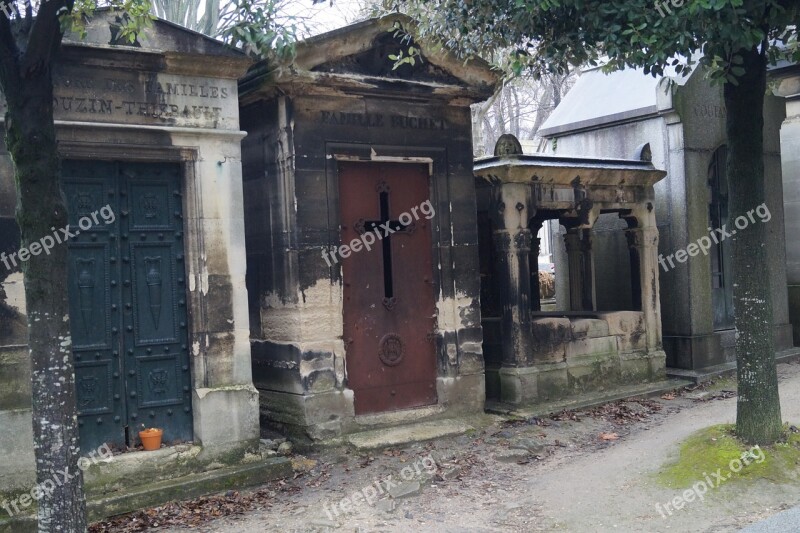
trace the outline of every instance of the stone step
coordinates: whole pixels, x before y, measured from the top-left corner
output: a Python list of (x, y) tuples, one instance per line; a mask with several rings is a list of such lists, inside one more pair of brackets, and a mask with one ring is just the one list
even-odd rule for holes
[(409, 444), (415, 442), (424, 441), (461, 434), (476, 429), (468, 421), (460, 419), (445, 419), (418, 423), (389, 428), (371, 430), (353, 434), (346, 437), (346, 442), (357, 449), (362, 450), (376, 449)]
[(691, 385), (692, 381), (681, 379), (669, 379), (657, 382), (616, 387), (612, 390), (608, 391), (586, 393), (561, 400), (526, 406), (514, 406), (497, 402), (486, 402), (486, 412), (507, 416), (526, 418), (546, 416), (566, 410), (590, 408), (607, 403), (634, 397), (640, 397), (657, 396), (669, 391)]
[[(696, 384), (702, 383), (711, 379), (731, 374), (735, 374), (737, 367), (736, 361), (699, 369), (692, 370), (667, 367), (666, 372), (668, 377), (690, 380)], [(800, 347), (794, 347), (794, 348), (776, 353), (775, 358), (777, 363), (787, 363), (800, 360)]]

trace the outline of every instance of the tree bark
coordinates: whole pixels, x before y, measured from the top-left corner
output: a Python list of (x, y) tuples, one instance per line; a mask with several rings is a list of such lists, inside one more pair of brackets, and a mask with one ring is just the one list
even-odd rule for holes
[(739, 437), (750, 444), (771, 444), (781, 437), (782, 429), (773, 333), (773, 312), (766, 247), (768, 236), (766, 223), (761, 222), (757, 216), (753, 222), (746, 214), (766, 202), (763, 145), (764, 117), (763, 113), (766, 88), (766, 58), (764, 48), (740, 51), (746, 73), (738, 79), (738, 85), (727, 82), (723, 88), (727, 114), (726, 125), (728, 144), (727, 172), (729, 187), (732, 252), (733, 289), (735, 317), (738, 393), (736, 430)]
[(21, 249), (31, 251), (30, 259), (21, 263), (24, 279), (32, 373), (33, 436), (36, 464), (39, 532), (86, 532), (86, 517), (82, 475), (77, 466), (80, 454), (68, 308), (67, 268), (68, 252), (66, 243), (56, 245), (47, 254), (37, 245), (44, 236), (63, 235), (59, 230), (68, 226), (65, 201), (60, 184), (59, 162), (54, 121), (51, 63), (62, 37), (58, 16), (59, 9), (72, 7), (71, 1), (42, 2), (36, 19), (28, 18), (30, 30), (26, 37), (15, 40), (10, 21), (0, 13), (0, 81), (7, 104), (5, 119), (6, 146), (13, 160), (17, 195), (17, 220), (21, 236)]

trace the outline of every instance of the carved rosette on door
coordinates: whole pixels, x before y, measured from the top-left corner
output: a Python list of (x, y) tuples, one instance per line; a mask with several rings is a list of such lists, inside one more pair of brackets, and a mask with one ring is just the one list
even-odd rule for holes
[(397, 366), (403, 359), (405, 352), (405, 347), (403, 342), (399, 335), (391, 333), (383, 337), (380, 343), (380, 348), (379, 357), (384, 364), (388, 366)]

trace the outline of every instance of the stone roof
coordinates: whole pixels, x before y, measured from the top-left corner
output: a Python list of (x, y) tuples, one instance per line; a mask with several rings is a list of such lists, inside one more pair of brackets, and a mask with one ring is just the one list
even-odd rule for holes
[(208, 36), (159, 18), (154, 19), (152, 25), (143, 29), (138, 35), (134, 43), (122, 42), (115, 39), (116, 26), (121, 12), (106, 8), (98, 9), (86, 26), (86, 34), (84, 38), (73, 32), (64, 36), (62, 57), (70, 59), (85, 59), (91, 61), (91, 57), (100, 54), (105, 58), (118, 57), (117, 62), (122, 64), (130, 60), (132, 54), (137, 54), (147, 63), (160, 62), (161, 67), (156, 70), (169, 70), (186, 74), (209, 75), (222, 78), (240, 78), (253, 62), (244, 53)]
[(491, 181), (496, 180), (508, 182), (554, 184), (564, 186), (572, 186), (576, 184), (613, 187), (624, 185), (630, 187), (650, 187), (665, 177), (666, 173), (655, 168), (651, 162), (646, 160), (632, 160), (609, 158), (592, 158), (565, 156), (518, 154), (492, 156), (476, 159), (474, 165), (475, 175)]
[(641, 69), (627, 69), (606, 74), (599, 66), (582, 72), (576, 83), (537, 133), (543, 137), (555, 137), (563, 134), (580, 130), (591, 129), (611, 124), (635, 120), (657, 115), (661, 110), (659, 91), (664, 92), (662, 82), (666, 79), (672, 80), (679, 85), (685, 85), (691, 76), (653, 76), (645, 74)]

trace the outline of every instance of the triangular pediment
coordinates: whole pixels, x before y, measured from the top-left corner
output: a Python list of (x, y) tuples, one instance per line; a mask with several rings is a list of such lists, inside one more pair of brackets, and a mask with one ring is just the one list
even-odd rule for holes
[[(299, 42), (293, 59), (274, 70), (272, 77), (259, 74), (257, 65), (245, 82), (249, 89), (263, 84), (295, 87), (300, 83), (306, 88), (316, 85), (335, 86), (356, 90), (403, 91), (423, 91), (455, 97), (459, 94), (472, 101), (482, 100), (494, 94), (498, 81), (498, 76), (487, 63), (479, 59), (462, 60), (458, 58), (450, 51), (411, 40), (414, 21), (405, 15), (396, 14), (364, 21)], [(395, 61), (392, 57), (402, 53), (407, 55), (410, 46), (417, 50), (413, 64), (404, 63), (395, 68)]]
[[(443, 83), (443, 84), (458, 85), (464, 82), (446, 69), (431, 62), (420, 45), (409, 38), (395, 32), (384, 32), (375, 36), (368, 49), (340, 57), (315, 66), (310, 69), (315, 72), (359, 75), (372, 77)], [(410, 56), (413, 62), (408, 62), (397, 65), (396, 58), (407, 54), (410, 49), (416, 50), (415, 55)]]

